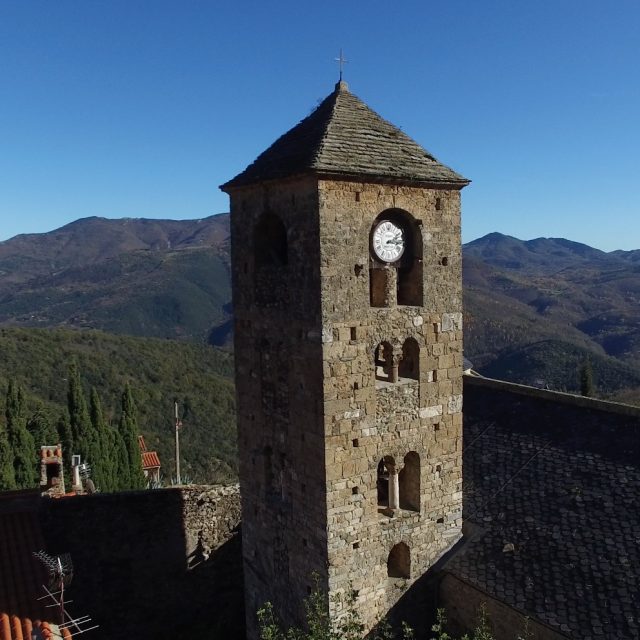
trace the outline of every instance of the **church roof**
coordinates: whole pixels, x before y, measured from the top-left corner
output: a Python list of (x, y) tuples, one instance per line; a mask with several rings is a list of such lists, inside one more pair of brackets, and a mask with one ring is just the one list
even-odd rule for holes
[(463, 517), (470, 529), (469, 542), (448, 562), (446, 570), (458, 578), (568, 637), (590, 640), (609, 638), (628, 640), (640, 638), (640, 548), (637, 541), (640, 528), (640, 409), (484, 379), (464, 376), (464, 492)]
[(407, 183), (438, 184), (460, 188), (469, 183), (467, 179), (443, 164), (398, 128), (385, 120), (349, 91), (345, 82), (339, 82), (333, 92), (307, 117), (278, 139), (241, 173), (221, 187), (223, 189), (310, 172), (348, 177), (374, 177)]

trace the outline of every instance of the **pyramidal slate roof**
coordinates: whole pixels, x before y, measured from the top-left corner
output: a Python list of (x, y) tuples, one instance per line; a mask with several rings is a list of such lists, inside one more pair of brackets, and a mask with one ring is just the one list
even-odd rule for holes
[(310, 172), (335, 176), (354, 177), (360, 176), (383, 178), (401, 182), (439, 184), (460, 188), (469, 183), (467, 179), (441, 163), (432, 155), (395, 126), (385, 120), (349, 91), (346, 82), (339, 82), (333, 92), (307, 117), (277, 140), (241, 173), (220, 187), (223, 189)]

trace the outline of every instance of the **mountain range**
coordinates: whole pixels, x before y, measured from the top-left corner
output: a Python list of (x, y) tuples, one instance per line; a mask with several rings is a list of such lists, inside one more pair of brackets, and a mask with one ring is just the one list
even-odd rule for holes
[[(100, 329), (112, 333), (228, 344), (231, 322), (231, 293), (229, 271), (229, 215), (225, 214), (189, 221), (84, 218), (49, 233), (22, 235), (0, 243), (0, 325), (28, 327), (64, 327)], [(462, 246), (465, 318), (465, 354), (481, 374), (572, 391), (578, 388), (577, 370), (587, 359), (591, 361), (600, 395), (640, 402), (640, 250), (606, 252), (562, 238), (541, 238), (525, 241), (495, 232)]]

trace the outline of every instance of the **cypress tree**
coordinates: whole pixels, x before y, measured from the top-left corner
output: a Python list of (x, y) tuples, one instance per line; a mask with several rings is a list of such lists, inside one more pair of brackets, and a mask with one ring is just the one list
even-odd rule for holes
[(6, 398), (5, 413), (9, 445), (13, 456), (13, 464), (17, 488), (31, 488), (36, 485), (37, 477), (37, 458), (33, 438), (26, 428), (26, 421), (24, 417), (24, 399), (22, 389), (17, 386), (14, 381), (10, 380), (8, 385)]
[(580, 369), (579, 380), (580, 378), (580, 391), (582, 396), (591, 397), (594, 395), (595, 389), (593, 379), (593, 371), (591, 361), (587, 358), (583, 363)]
[(83, 462), (87, 462), (93, 471), (95, 467), (100, 465), (101, 452), (97, 433), (91, 421), (84, 394), (77, 364), (73, 362), (69, 369), (68, 408), (74, 449), (71, 453), (79, 454)]
[(38, 456), (41, 446), (46, 445), (55, 445), (61, 442), (58, 433), (49, 416), (40, 404), (35, 410), (27, 422), (27, 429), (31, 434), (34, 440), (36, 456)]
[(4, 425), (0, 423), (0, 490), (11, 490), (16, 488), (16, 484), (13, 463), (13, 454), (12, 449), (9, 444), (9, 440)]
[(92, 450), (93, 468), (93, 476), (96, 486), (102, 491), (113, 491), (111, 465), (112, 467), (110, 440), (106, 425), (104, 420), (100, 398), (96, 389), (92, 386), (90, 394), (90, 417), (93, 429), (95, 432), (95, 445)]
[(61, 444), (64, 463), (64, 474), (67, 479), (71, 479), (71, 463), (74, 447), (73, 435), (69, 419), (66, 414), (61, 414), (58, 419), (56, 427), (58, 436), (58, 440)]
[(129, 456), (125, 443), (118, 429), (111, 428), (109, 431), (109, 437), (111, 445), (112, 459), (113, 463), (112, 470), (113, 476), (112, 485), (114, 491), (125, 491), (131, 489), (131, 474)]
[(130, 479), (130, 489), (140, 489), (146, 487), (146, 480), (143, 473), (141, 454), (138, 441), (138, 431), (135, 406), (131, 389), (128, 382), (122, 395), (122, 412), (119, 426), (119, 430), (127, 452), (129, 465)]

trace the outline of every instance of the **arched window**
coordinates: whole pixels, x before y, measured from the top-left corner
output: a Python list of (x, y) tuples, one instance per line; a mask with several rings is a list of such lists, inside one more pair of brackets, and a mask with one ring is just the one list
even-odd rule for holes
[(390, 343), (385, 341), (379, 344), (375, 349), (374, 355), (375, 377), (376, 380), (390, 382), (394, 382), (393, 367), (393, 349)]
[(404, 456), (404, 465), (399, 475), (399, 490), (400, 508), (418, 512), (420, 511), (420, 458), (417, 452), (411, 451)]
[(420, 349), (417, 341), (413, 338), (409, 337), (405, 341), (402, 347), (402, 359), (399, 364), (399, 376), (405, 378), (419, 380), (419, 361)]
[(387, 562), (387, 574), (389, 578), (410, 578), (411, 567), (410, 550), (408, 546), (404, 542), (400, 542), (393, 547), (389, 554)]
[(398, 305), (423, 306), (423, 243), (422, 232), (417, 220), (409, 213), (400, 209), (389, 209), (380, 213), (373, 222), (370, 232), (370, 304), (374, 307), (390, 307)]
[(289, 254), (286, 228), (278, 216), (272, 213), (264, 213), (255, 226), (253, 239), (254, 259), (254, 278), (255, 300), (258, 305), (264, 307), (280, 307), (288, 303), (288, 274)]
[(288, 265), (288, 245), (286, 228), (278, 216), (272, 213), (265, 213), (260, 218), (254, 230), (254, 252), (256, 269), (264, 267), (282, 267)]
[(377, 468), (377, 500), (378, 506), (385, 507), (389, 506), (389, 497), (390, 485), (389, 487), (390, 474), (395, 471), (395, 459), (391, 456), (386, 456), (379, 461)]

